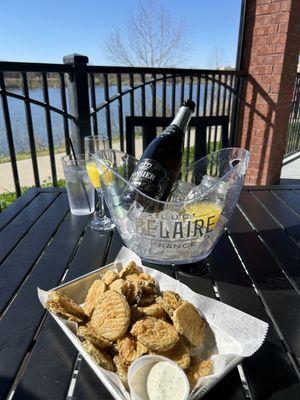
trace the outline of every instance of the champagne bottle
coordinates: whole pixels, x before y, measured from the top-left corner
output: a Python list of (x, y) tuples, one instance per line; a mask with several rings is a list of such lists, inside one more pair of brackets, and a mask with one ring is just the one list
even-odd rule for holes
[(144, 197), (137, 194), (134, 190), (134, 187), (144, 194), (157, 200), (165, 201), (172, 189), (174, 184), (179, 177), (181, 172), (181, 168), (184, 144), (184, 135), (195, 107), (195, 103), (191, 100), (186, 100), (182, 105), (171, 124), (157, 137), (147, 146), (140, 160), (131, 176), (130, 181), (131, 187), (124, 195), (124, 201), (129, 203), (136, 199), (144, 208), (149, 201), (146, 201)]

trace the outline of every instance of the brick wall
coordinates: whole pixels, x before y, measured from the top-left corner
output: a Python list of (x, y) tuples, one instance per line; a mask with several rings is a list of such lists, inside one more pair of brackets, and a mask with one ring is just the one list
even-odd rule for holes
[(252, 154), (245, 182), (247, 184), (271, 184), (278, 183), (280, 174), (285, 145), (289, 111), (292, 97), (300, 46), (300, 0), (247, 0), (241, 69), (247, 71), (249, 75), (245, 88), (241, 105), (241, 111), (239, 125), (239, 146), (248, 148)]

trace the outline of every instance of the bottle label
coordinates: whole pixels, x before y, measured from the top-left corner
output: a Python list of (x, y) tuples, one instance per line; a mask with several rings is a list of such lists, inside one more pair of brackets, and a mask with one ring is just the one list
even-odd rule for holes
[(148, 196), (155, 197), (157, 193), (164, 192), (169, 180), (169, 174), (157, 161), (152, 159), (146, 158), (141, 161), (138, 165), (137, 170), (133, 173), (130, 180), (132, 184)]
[(183, 132), (182, 131), (178, 126), (174, 125), (169, 125), (160, 135), (162, 136), (170, 134), (179, 133), (183, 135)]
[[(132, 226), (132, 230), (135, 234), (135, 243), (130, 242), (130, 247), (140, 255), (145, 258), (167, 260), (173, 259), (177, 260), (189, 260), (202, 254), (207, 256), (212, 247), (228, 220), (221, 214), (223, 210), (216, 206), (215, 210), (211, 209), (209, 205), (202, 205), (196, 206), (195, 209), (186, 209), (185, 206), (177, 206), (178, 211), (165, 210), (159, 213), (150, 214), (146, 212), (142, 212), (138, 216), (131, 219)], [(138, 247), (143, 243), (142, 248)], [(133, 245), (137, 246), (132, 248)]]

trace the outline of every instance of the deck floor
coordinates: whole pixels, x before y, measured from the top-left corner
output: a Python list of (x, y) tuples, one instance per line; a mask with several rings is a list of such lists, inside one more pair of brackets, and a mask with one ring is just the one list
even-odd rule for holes
[(292, 157), (290, 157), (292, 160), (284, 164), (281, 171), (281, 175), (280, 184), (300, 184), (300, 152), (297, 152), (299, 153)]

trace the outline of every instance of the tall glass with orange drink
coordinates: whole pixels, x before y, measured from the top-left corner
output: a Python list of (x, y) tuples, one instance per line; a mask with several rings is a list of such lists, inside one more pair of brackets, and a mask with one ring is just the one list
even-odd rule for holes
[(90, 181), (94, 187), (97, 193), (98, 197), (98, 212), (99, 213), (95, 212), (94, 217), (89, 223), (90, 228), (94, 230), (101, 231), (112, 229), (114, 225), (110, 218), (105, 214), (104, 205), (104, 201), (101, 186), (100, 174), (96, 167), (94, 155), (97, 151), (106, 149), (108, 146), (108, 138), (98, 135), (93, 136), (87, 136), (84, 138), (86, 161), (86, 168)]

